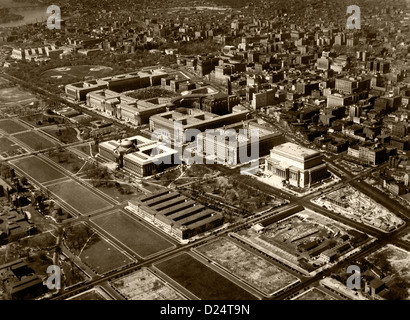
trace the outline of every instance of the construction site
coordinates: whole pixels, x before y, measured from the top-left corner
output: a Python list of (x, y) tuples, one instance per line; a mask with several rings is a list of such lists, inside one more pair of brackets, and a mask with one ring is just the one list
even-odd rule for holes
[(396, 216), (390, 211), (367, 196), (350, 186), (346, 186), (322, 195), (312, 200), (311, 201), (341, 215), (379, 229), (385, 232), (392, 232), (404, 224), (403, 220)]

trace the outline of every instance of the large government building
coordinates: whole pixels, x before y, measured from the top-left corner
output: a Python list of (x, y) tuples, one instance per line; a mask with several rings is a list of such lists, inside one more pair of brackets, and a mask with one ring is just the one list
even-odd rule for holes
[(139, 177), (151, 176), (158, 168), (161, 161), (166, 162), (164, 168), (167, 166), (171, 166), (178, 161), (174, 158), (178, 156), (178, 152), (173, 149), (166, 146), (157, 141), (153, 141), (141, 136), (136, 136), (121, 140), (113, 140), (105, 142), (99, 144), (99, 152), (102, 157), (108, 160), (118, 163), (120, 167)]
[(288, 142), (273, 148), (270, 153), (270, 157), (265, 160), (265, 176), (272, 176), (281, 178), (291, 185), (298, 187), (307, 187), (328, 177), (327, 165), (323, 161), (323, 156), (318, 152), (298, 145), (293, 143)]
[[(285, 138), (283, 134), (274, 131), (259, 124), (255, 121), (248, 120), (239, 122), (216, 129), (214, 132), (209, 132), (205, 131), (198, 135), (196, 139), (197, 143), (197, 150), (205, 157), (210, 158), (216, 162), (231, 165), (236, 165), (241, 162), (240, 155), (240, 148), (244, 148), (243, 152), (247, 155), (255, 156), (251, 154), (251, 146), (255, 141), (258, 145), (258, 151), (256, 155), (258, 158), (269, 154), (272, 147), (279, 145), (285, 142)], [(253, 131), (258, 132), (258, 136), (252, 140), (251, 136)]]

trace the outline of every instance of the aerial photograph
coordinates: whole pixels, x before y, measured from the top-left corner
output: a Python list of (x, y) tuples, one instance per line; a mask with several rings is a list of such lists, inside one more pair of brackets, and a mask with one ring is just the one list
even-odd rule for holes
[(107, 300), (155, 301), (153, 314), (184, 317), (253, 314), (255, 305), (267, 300), (294, 300), (334, 301), (363, 300), (410, 300), (410, 0), (0, 0), (0, 300)]

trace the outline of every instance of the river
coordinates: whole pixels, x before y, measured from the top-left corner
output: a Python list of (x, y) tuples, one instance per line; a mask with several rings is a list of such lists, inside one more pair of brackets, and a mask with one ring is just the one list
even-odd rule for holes
[(13, 21), (6, 23), (0, 23), (0, 27), (12, 27), (24, 25), (30, 23), (35, 23), (36, 21), (40, 22), (42, 21), (46, 21), (48, 16), (49, 16), (46, 11), (48, 7), (43, 7), (23, 9), (17, 9), (13, 10), (12, 7), (21, 7), (25, 5), (29, 5), (33, 4), (28, 0), (27, 2), (15, 2), (12, 0), (0, 0), (0, 7), (10, 8), (10, 12), (20, 15), (24, 17), (22, 20)]

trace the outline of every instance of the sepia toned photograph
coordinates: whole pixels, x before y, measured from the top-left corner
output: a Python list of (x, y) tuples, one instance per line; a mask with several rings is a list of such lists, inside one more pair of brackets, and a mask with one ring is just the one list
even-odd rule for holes
[(271, 309), (287, 300), (286, 311), (305, 300), (329, 303), (355, 301), (410, 300), (410, 0), (51, 0), (0, 0), (0, 302), (15, 300), (100, 301), (106, 305), (115, 301), (131, 300), (154, 317), (194, 318), (244, 315), (248, 320), (262, 314), (258, 306)]

